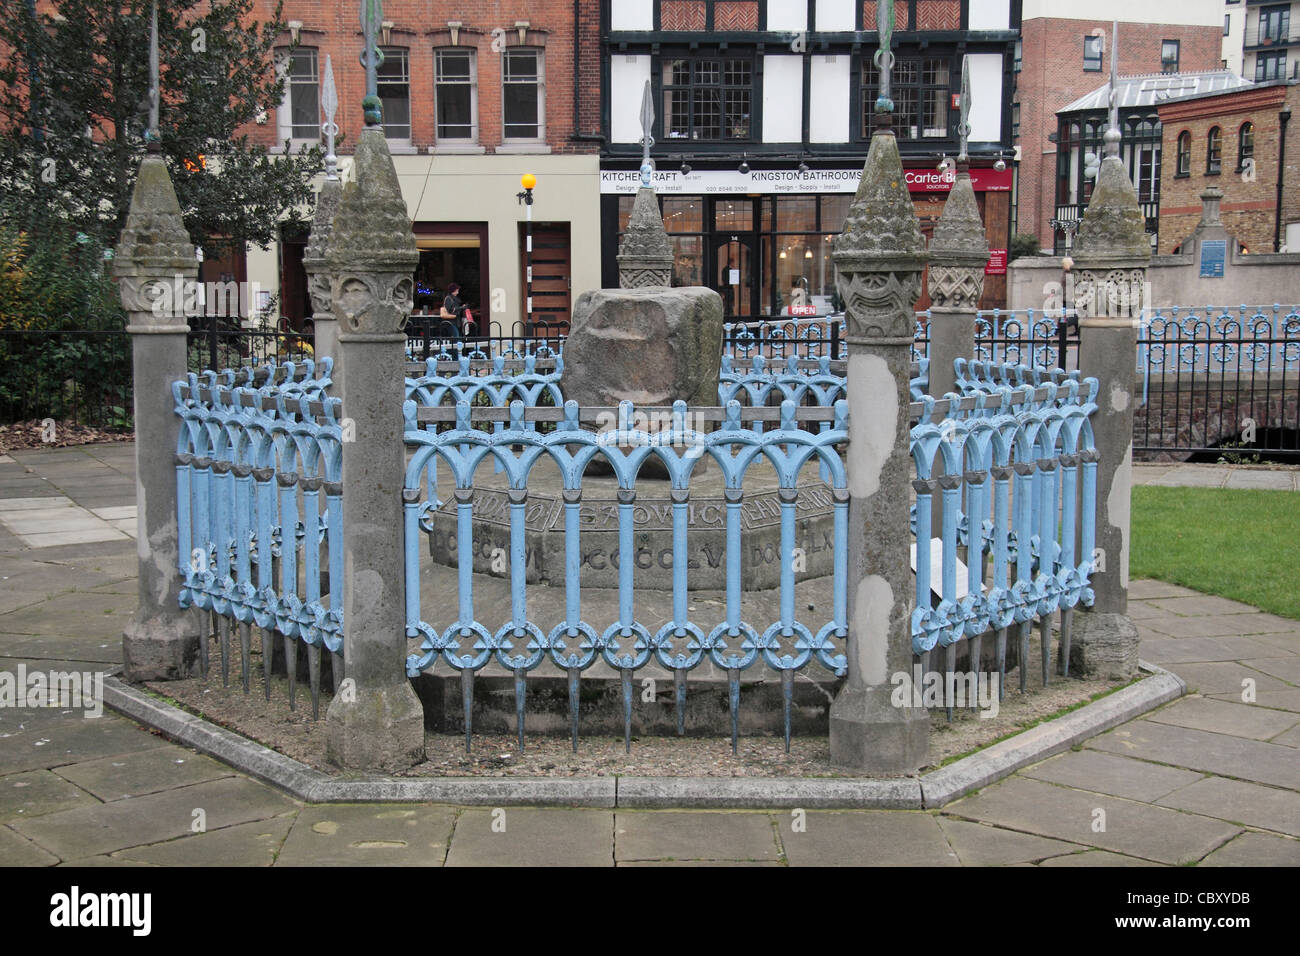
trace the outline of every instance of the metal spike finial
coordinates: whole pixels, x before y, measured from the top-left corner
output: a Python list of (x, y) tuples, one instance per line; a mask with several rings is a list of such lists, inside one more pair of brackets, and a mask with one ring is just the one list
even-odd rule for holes
[(969, 55), (963, 55), (962, 64), (960, 102), (960, 115), (958, 131), (959, 137), (959, 150), (957, 158), (958, 164), (969, 162), (968, 147), (968, 142), (971, 131), (969, 120), (971, 104), (971, 91)]
[(1121, 135), (1118, 117), (1118, 21), (1112, 21), (1110, 74), (1108, 91), (1109, 127), (1103, 138), (1105, 143), (1104, 156), (1118, 156)]
[(655, 141), (652, 135), (652, 130), (655, 117), (651, 82), (647, 79), (644, 89), (640, 117), (643, 134), (641, 140), (643, 148), (643, 159), (640, 169), (642, 187), (650, 187), (654, 166), (649, 154)]
[(338, 180), (337, 159), (335, 152), (335, 138), (340, 130), (335, 121), (338, 105), (338, 99), (330, 56), (327, 53), (323, 83), (321, 102), (326, 121), (322, 126), (322, 132), (326, 138), (326, 153), (325, 160), (326, 178), (330, 180)]
[(360, 0), (360, 17), (364, 41), (360, 59), (366, 74), (366, 94), (363, 100), (363, 110), (366, 126), (379, 126), (382, 122), (382, 108), (377, 89), (377, 70), (384, 60), (384, 56), (378, 45), (377, 39), (383, 17), (382, 0)]
[(894, 109), (891, 93), (892, 68), (895, 60), (891, 48), (894, 23), (894, 0), (877, 0), (877, 26), (879, 42), (879, 48), (873, 56), (873, 61), (879, 72), (879, 92), (874, 108), (876, 113), (892, 113)]
[(149, 124), (144, 138), (151, 148), (156, 148), (160, 141), (159, 121), (160, 117), (160, 82), (158, 36), (158, 19), (157, 0), (152, 5), (149, 53), (149, 71), (150, 85), (148, 94), (149, 108)]

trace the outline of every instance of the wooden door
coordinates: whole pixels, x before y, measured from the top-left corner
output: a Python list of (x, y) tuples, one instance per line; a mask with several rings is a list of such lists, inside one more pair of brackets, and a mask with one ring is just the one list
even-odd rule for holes
[[(535, 327), (557, 334), (567, 333), (571, 314), (571, 262), (570, 223), (534, 223), (532, 230), (532, 322)], [(527, 267), (526, 224), (520, 224), (521, 288), (527, 297)]]

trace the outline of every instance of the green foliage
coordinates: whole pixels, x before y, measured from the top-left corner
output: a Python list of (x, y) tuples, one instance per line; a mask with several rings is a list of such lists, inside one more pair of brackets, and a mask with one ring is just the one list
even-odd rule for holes
[[(146, 0), (105, 3), (100, 0), (53, 0), (35, 20), (24, 3), (8, 4), (0, 25), (0, 176), (8, 194), (44, 221), (58, 220), (109, 245), (115, 242), (124, 222), (148, 124), (150, 3)], [(273, 47), (285, 27), (278, 4), (268, 22), (256, 23), (257, 0), (172, 0), (159, 6), (160, 120), (161, 145), (191, 237), (209, 247), (254, 243), (265, 247), (275, 238), (281, 220), (298, 222), (311, 197), (310, 178), (321, 167), (320, 147), (276, 158), (238, 130), (261, 116), (274, 117), (285, 85), (273, 66)]]
[(1011, 238), (1008, 254), (1008, 260), (1013, 261), (1021, 257), (1031, 257), (1040, 255), (1041, 249), (1041, 243), (1036, 235), (1029, 233), (1018, 233)]
[(20, 421), (46, 417), (108, 427), (124, 427), (130, 423), (131, 354), (116, 284), (107, 274), (104, 249), (93, 237), (72, 233), (58, 223), (29, 231), (19, 229), (12, 210), (0, 208), (0, 249), (4, 250), (3, 278), (0, 282), (0, 421)]

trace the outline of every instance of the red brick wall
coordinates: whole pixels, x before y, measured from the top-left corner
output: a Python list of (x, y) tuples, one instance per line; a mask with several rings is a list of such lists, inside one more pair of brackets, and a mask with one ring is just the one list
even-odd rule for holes
[[(1161, 187), (1159, 253), (1170, 253), (1194, 231), (1202, 215), (1201, 192), (1210, 185), (1223, 190), (1220, 210), (1225, 229), (1252, 253), (1272, 252), (1277, 211), (1277, 184), (1280, 121), (1278, 115), (1286, 101), (1294, 111), (1300, 103), (1300, 87), (1269, 87), (1167, 105), (1159, 109), (1162, 121), (1162, 155), (1166, 157)], [(1239, 128), (1247, 121), (1254, 123), (1254, 181), (1237, 171)], [(1300, 136), (1293, 121), (1287, 127), (1287, 184), (1298, 183)], [(1206, 155), (1209, 130), (1217, 125), (1221, 131), (1221, 174), (1206, 173)], [(1186, 178), (1175, 177), (1177, 139), (1184, 130), (1191, 133), (1190, 173)], [(1283, 226), (1300, 212), (1300, 203), (1294, 188), (1284, 188)]]
[[(572, 140), (574, 84), (573, 0), (403, 0), (386, 0), (383, 18), (393, 23), (390, 45), (409, 47), (412, 144), (420, 148), (436, 144), (433, 88), (434, 74), (433, 45), (448, 45), (446, 22), (461, 21), (458, 46), (477, 50), (479, 144), (491, 152), (502, 143), (501, 55), (493, 49), (493, 28), (504, 28), (506, 47), (519, 45), (515, 20), (530, 21), (527, 45), (544, 48), (546, 142), (554, 152), (593, 152), (599, 144)], [(301, 45), (316, 46), (321, 70), (327, 53), (331, 55), (340, 104), (338, 122), (348, 144), (354, 144), (363, 124), (364, 71), (359, 62), (362, 38), (356, 5), (309, 0), (285, 0), (282, 19), (302, 21)], [(580, 3), (579, 72), (579, 132), (599, 132), (600, 96), (599, 2), (584, 0)], [(249, 126), (250, 137), (267, 145), (277, 145), (276, 117), (272, 114), (264, 126)], [(268, 20), (274, 7), (272, 0), (261, 0), (255, 15)]]
[[(1057, 130), (1056, 111), (1107, 82), (1110, 68), (1110, 22), (1068, 19), (1034, 18), (1022, 23), (1022, 70), (1017, 76), (1017, 100), (1020, 105), (1020, 156), (1017, 231), (1037, 234), (1044, 247), (1050, 248), (1052, 239), (1049, 222), (1054, 217), (1056, 149), (1047, 136)], [(1160, 72), (1161, 40), (1180, 40), (1180, 72), (1194, 72), (1218, 69), (1221, 64), (1222, 28), (1151, 24), (1119, 23), (1119, 73), (1123, 76)], [(1083, 38), (1100, 28), (1106, 36), (1102, 73), (1083, 71)]]

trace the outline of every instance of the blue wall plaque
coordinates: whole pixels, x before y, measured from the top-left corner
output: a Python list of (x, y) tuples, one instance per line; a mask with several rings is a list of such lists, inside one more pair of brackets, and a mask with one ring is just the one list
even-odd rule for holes
[(1227, 241), (1223, 239), (1216, 240), (1202, 240), (1200, 244), (1200, 277), (1220, 278), (1224, 277)]

